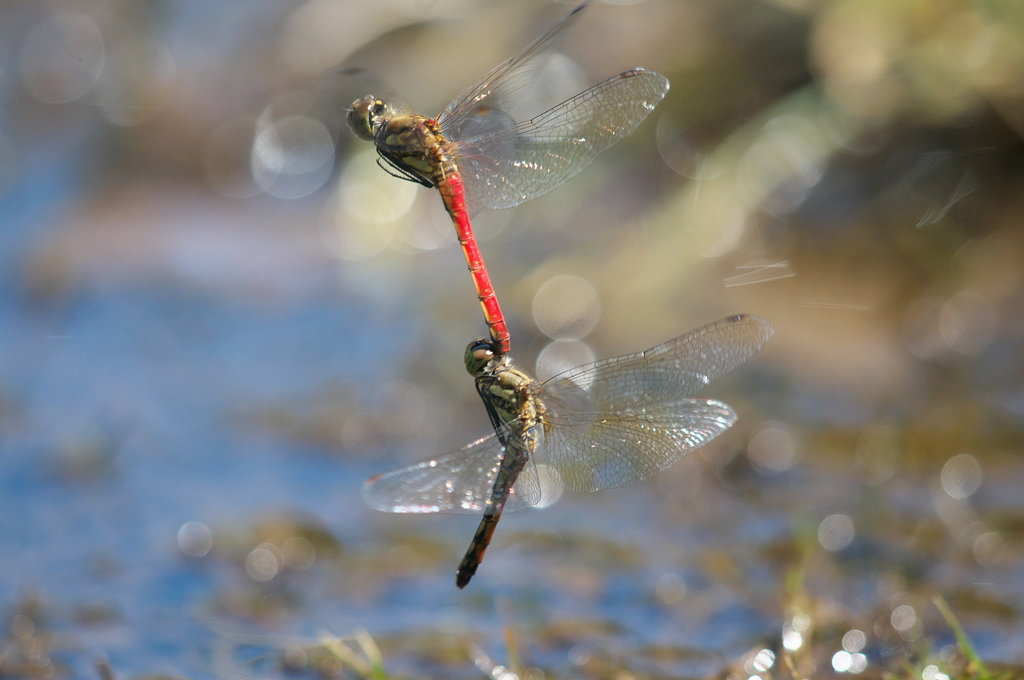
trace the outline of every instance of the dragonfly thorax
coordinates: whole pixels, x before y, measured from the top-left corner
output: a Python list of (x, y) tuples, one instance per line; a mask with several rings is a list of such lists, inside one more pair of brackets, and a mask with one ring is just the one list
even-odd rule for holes
[(503, 356), (495, 362), (495, 370), (485, 371), (475, 377), (477, 391), (484, 400), (489, 410), (493, 411), (500, 421), (509, 422), (518, 420), (524, 423), (535, 419), (535, 411), (528, 388), (535, 382), (531, 377), (511, 366), (507, 356)]
[(513, 366), (510, 356), (496, 352), (494, 344), (489, 340), (479, 339), (469, 344), (466, 351), (465, 360), (467, 371), (474, 376), (477, 389), (493, 419), (507, 422), (522, 418), (526, 415), (523, 410), (529, 403), (528, 388), (535, 383), (534, 379)]
[(436, 122), (424, 116), (416, 114), (400, 114), (386, 117), (378, 122), (374, 132), (374, 141), (379, 154), (393, 167), (409, 179), (428, 186), (436, 186), (440, 179), (454, 170), (451, 162), (444, 150), (446, 139), (438, 130)]

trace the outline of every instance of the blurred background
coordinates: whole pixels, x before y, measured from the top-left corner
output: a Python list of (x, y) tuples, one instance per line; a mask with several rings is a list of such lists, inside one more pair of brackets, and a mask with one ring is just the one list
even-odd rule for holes
[[(916, 2), (909, 0), (657, 0), (593, 3), (562, 44), (573, 65), (564, 96), (638, 65), (669, 76), (673, 89), (638, 131), (565, 187), (513, 210), (481, 213), (474, 222), (510, 327), (517, 362), (542, 377), (585, 361), (640, 350), (732, 313), (755, 313), (772, 321), (777, 334), (760, 355), (703, 394), (727, 401), (741, 416), (733, 430), (648, 484), (583, 497), (504, 518), (485, 563), (465, 593), (452, 584), (477, 518), (386, 516), (363, 508), (358, 488), (370, 474), (457, 449), (490, 428), (461, 360), (466, 343), (485, 332), (461, 252), (437, 195), (376, 168), (373, 145), (353, 139), (316, 101), (318, 76), (337, 66), (365, 66), (387, 81), (419, 111), (432, 116), (473, 80), (523, 47), (573, 6), (530, 0), (325, 0), (182, 2), (8, 0), (0, 12), (0, 676), (369, 677), (376, 646), (397, 677), (808, 677), (949, 677), (972, 668), (932, 598), (943, 595), (990, 666), (1024, 664), (1024, 144), (1024, 12), (1015, 0)], [(360, 640), (331, 652), (317, 641), (323, 631)]]

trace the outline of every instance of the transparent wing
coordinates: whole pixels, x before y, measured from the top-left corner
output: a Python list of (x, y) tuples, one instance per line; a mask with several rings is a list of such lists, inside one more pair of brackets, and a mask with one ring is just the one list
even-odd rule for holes
[(533, 77), (544, 67), (546, 58), (553, 45), (575, 22), (586, 5), (582, 4), (569, 13), (517, 55), (500, 64), (476, 82), (464, 89), (437, 117), (438, 122), (445, 134), (456, 133), (451, 139), (457, 139), (464, 120), (480, 117), (482, 111), (489, 109), (509, 110), (518, 93), (528, 85)]
[(603, 360), (571, 369), (555, 376), (539, 386), (539, 395), (549, 409), (562, 414), (608, 414), (676, 403), (691, 395), (743, 363), (759, 350), (772, 335), (773, 329), (768, 321), (753, 315), (736, 315), (712, 323), (645, 351)]
[[(363, 485), (363, 498), (367, 505), (378, 511), (400, 513), (478, 513), (483, 511), (490, 497), (504, 448), (495, 436), (491, 435), (470, 444), (457, 452), (374, 476)], [(527, 465), (514, 485), (506, 503), (505, 510), (510, 511), (537, 505), (540, 500), (540, 486), (534, 465)]]
[(459, 130), (449, 135), (454, 141), (453, 153), (464, 181), (471, 204), (496, 209), (509, 208), (551, 191), (581, 172), (601, 153), (633, 132), (663, 98), (669, 89), (668, 79), (656, 73), (636, 68), (611, 78), (527, 121), (517, 124), (500, 108), (483, 108), (478, 116), (461, 119)]
[(763, 346), (773, 333), (771, 325), (760, 317), (741, 315), (720, 320), (646, 351), (596, 362), (566, 371), (538, 386), (537, 395), (548, 409), (544, 417), (547, 428), (544, 449), (535, 456), (536, 463), (555, 470), (564, 489), (586, 492), (636, 483), (674, 464), (678, 459), (724, 432), (736, 421), (736, 415), (724, 402), (687, 397), (744, 362)]
[(566, 414), (551, 414), (546, 420), (550, 425), (543, 450), (538, 451), (534, 459), (537, 465), (545, 465), (557, 474), (557, 483), (563, 488), (578, 492), (589, 492), (628, 485), (642, 481), (671, 466), (686, 454), (702, 446), (729, 428), (736, 420), (736, 414), (723, 402), (704, 399), (689, 399), (657, 406), (614, 413)]

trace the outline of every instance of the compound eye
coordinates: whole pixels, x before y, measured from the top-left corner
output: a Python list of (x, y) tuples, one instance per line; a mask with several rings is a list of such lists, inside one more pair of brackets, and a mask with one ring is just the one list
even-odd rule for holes
[(468, 346), (466, 351), (465, 362), (467, 370), (470, 374), (475, 376), (480, 374), (486, 366), (495, 356), (491, 343), (485, 340), (476, 340)]
[(354, 101), (347, 115), (347, 121), (350, 128), (358, 138), (372, 142), (374, 138), (374, 122), (383, 108), (383, 103), (370, 96)]

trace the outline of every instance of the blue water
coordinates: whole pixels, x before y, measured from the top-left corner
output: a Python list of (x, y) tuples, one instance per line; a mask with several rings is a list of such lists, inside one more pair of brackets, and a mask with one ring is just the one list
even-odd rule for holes
[(4, 302), (4, 350), (0, 364), (0, 385), (7, 405), (0, 475), (0, 600), (11, 603), (32, 590), (61, 608), (91, 601), (113, 603), (139, 637), (130, 647), (143, 671), (163, 655), (178, 659), (183, 650), (150, 628), (153, 618), (175, 613), (165, 625), (176, 637), (194, 629), (188, 607), (217, 586), (210, 577), (178, 557), (174, 538), (186, 521), (242, 520), (278, 507), (328, 517), (350, 517), (364, 469), (349, 469), (334, 458), (254, 436), (230, 417), (232, 413), (305, 394), (342, 379), (349, 385), (376, 380), (375, 352), (397, 352), (401, 342), (358, 310), (316, 300), (268, 315), (197, 295), (153, 287), (113, 294), (83, 295), (54, 309), (38, 309), (9, 295)]

